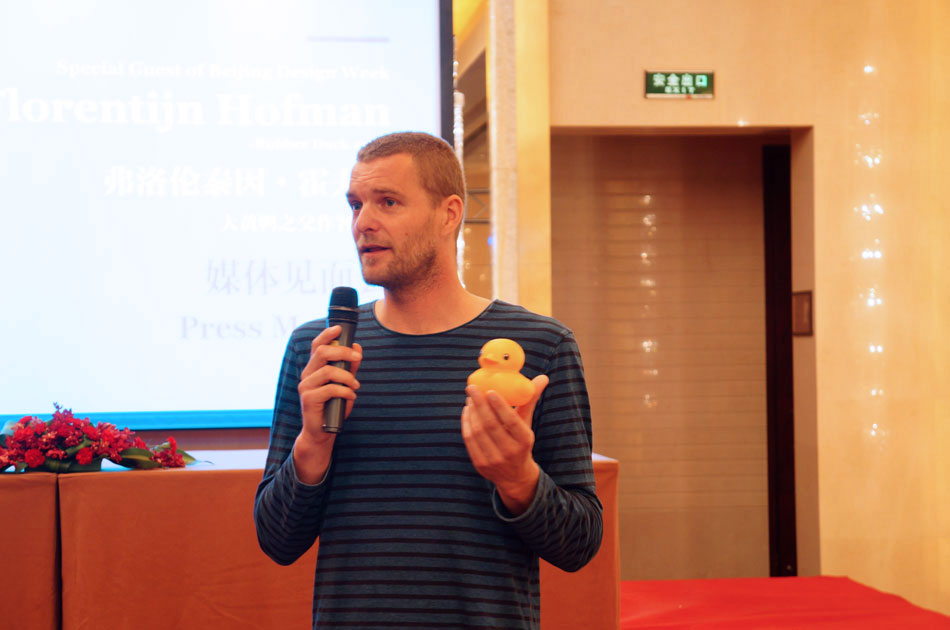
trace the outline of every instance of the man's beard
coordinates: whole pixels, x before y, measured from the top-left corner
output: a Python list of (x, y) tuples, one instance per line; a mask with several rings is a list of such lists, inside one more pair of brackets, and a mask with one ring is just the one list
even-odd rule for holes
[(401, 248), (410, 252), (402, 256), (397, 256), (394, 249), (389, 250), (392, 259), (381, 265), (369, 267), (361, 263), (363, 279), (367, 284), (380, 286), (389, 291), (398, 291), (409, 287), (423, 285), (433, 276), (437, 258), (437, 248), (434, 240), (423, 237), (416, 241), (404, 243)]

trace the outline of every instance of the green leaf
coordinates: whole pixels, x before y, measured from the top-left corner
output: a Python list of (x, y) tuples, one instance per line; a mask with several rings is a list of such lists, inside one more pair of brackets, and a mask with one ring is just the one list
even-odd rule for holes
[(100, 472), (103, 459), (102, 457), (97, 457), (88, 464), (81, 464), (74, 460), (68, 463), (68, 465), (63, 472)]
[(152, 455), (149, 450), (136, 447), (130, 447), (120, 452), (121, 460), (119, 461), (111, 460), (117, 464), (128, 468), (149, 469), (160, 467), (160, 464), (152, 459)]
[(7, 436), (11, 436), (12, 437), (15, 431), (15, 426), (17, 421), (11, 420), (6, 422), (3, 426), (3, 428), (0, 432), (0, 445), (5, 445)]
[(24, 462), (17, 462), (15, 465), (15, 472), (19, 473), (24, 471), (27, 467), (26, 463)]
[(41, 467), (41, 468), (54, 473), (64, 473), (69, 471), (70, 462), (65, 460), (58, 460), (47, 457)]
[(87, 446), (89, 446), (93, 443), (84, 435), (80, 443), (69, 448), (65, 451), (67, 458), (72, 458), (78, 451)]

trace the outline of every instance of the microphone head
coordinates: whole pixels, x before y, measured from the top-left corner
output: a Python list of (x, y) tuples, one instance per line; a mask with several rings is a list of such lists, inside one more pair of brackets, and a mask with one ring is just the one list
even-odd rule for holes
[(330, 308), (337, 308), (335, 307), (356, 309), (358, 306), (358, 298), (357, 291), (350, 287), (345, 287), (341, 286), (333, 289), (331, 295), (329, 304)]
[(347, 323), (355, 326), (358, 320), (359, 314), (358, 299), (356, 290), (349, 287), (335, 287), (332, 292), (328, 312), (328, 326)]

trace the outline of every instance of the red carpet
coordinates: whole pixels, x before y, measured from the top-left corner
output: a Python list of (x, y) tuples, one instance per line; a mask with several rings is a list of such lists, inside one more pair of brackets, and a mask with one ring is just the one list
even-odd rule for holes
[(796, 629), (927, 630), (950, 629), (950, 617), (915, 606), (900, 597), (864, 586), (844, 577), (796, 577), (790, 578), (715, 579), (702, 580), (626, 581), (621, 583), (621, 630), (707, 630)]

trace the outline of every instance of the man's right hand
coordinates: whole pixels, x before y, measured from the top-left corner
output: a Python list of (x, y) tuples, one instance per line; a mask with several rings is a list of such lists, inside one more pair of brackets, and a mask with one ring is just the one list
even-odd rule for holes
[[(355, 375), (362, 359), (362, 347), (355, 342), (352, 348), (331, 344), (342, 333), (339, 325), (323, 330), (312, 342), (310, 358), (302, 373), (298, 388), (302, 413), (302, 430), (296, 439), (293, 454), (293, 461), (298, 478), (301, 482), (312, 485), (320, 482), (324, 477), (329, 466), (336, 434), (323, 432), (324, 411), (327, 401), (333, 398), (346, 399), (345, 415), (349, 416), (356, 398), (355, 390), (360, 387)], [(329, 364), (338, 361), (350, 362), (350, 371)]]

